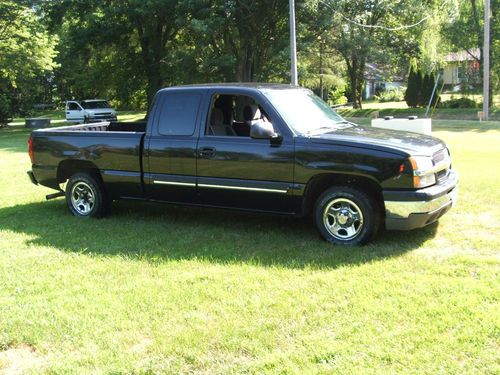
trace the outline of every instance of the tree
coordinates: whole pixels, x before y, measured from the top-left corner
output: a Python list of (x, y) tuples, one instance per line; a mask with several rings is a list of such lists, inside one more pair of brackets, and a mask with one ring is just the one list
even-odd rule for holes
[[(109, 62), (111, 73), (119, 75), (124, 72), (138, 72), (145, 78), (147, 103), (151, 105), (155, 93), (164, 85), (166, 78), (175, 76), (169, 72), (170, 57), (177, 46), (178, 35), (186, 21), (187, 13), (182, 14), (178, 11), (183, 4), (173, 0), (111, 0), (104, 2), (95, 0), (82, 2), (78, 0), (57, 0), (41, 3), (42, 10), (47, 16), (52, 26), (61, 25), (56, 31), (66, 35), (66, 40), (72, 41), (79, 50), (78, 56), (82, 59), (82, 65), (91, 66), (94, 59), (98, 65)], [(94, 72), (103, 72), (98, 67)], [(118, 82), (115, 76), (111, 81)], [(79, 35), (79, 39), (74, 39), (75, 35)], [(118, 66), (121, 60), (122, 65)]]
[(38, 99), (44, 96), (44, 91), (34, 90), (33, 86), (40, 88), (39, 82), (47, 82), (55, 65), (54, 62), (56, 38), (51, 37), (31, 6), (20, 1), (0, 0), (0, 85), (0, 94), (4, 97), (2, 105), (5, 109), (5, 103), (9, 102), (11, 114), (16, 109), (25, 112)]
[[(329, 33), (331, 42), (330, 47), (338, 52), (345, 61), (350, 89), (350, 95), (356, 108), (361, 108), (365, 67), (368, 62), (388, 66), (402, 67), (407, 66), (409, 59), (413, 57), (419, 57), (420, 51), (419, 47), (422, 34), (425, 27), (425, 22), (419, 22), (425, 14), (431, 12), (438, 6), (437, 2), (431, 0), (427, 1), (407, 0), (395, 2), (385, 1), (340, 0), (333, 2), (319, 2), (317, 8), (317, 15), (313, 19), (318, 26), (311, 25), (312, 29), (322, 28)], [(404, 27), (404, 25), (414, 25), (411, 27)]]
[[(442, 35), (449, 43), (452, 49), (458, 51), (465, 50), (478, 64), (480, 69), (481, 79), (483, 76), (483, 67), (484, 13), (484, 2), (480, 0), (462, 0), (459, 4), (456, 14), (447, 25), (442, 28)], [(491, 44), (490, 53), (490, 70), (492, 74), (490, 81), (490, 102), (492, 99), (492, 92), (500, 88), (500, 66), (497, 59), (500, 55), (500, 21), (498, 18), (498, 11), (500, 4), (500, 0), (491, 0), (491, 10), (492, 18), (490, 22), (491, 26), (490, 35)], [(476, 48), (480, 50), (479, 56), (473, 52)]]
[(408, 77), (407, 85), (407, 89), (405, 95), (405, 100), (408, 106), (414, 108), (418, 106), (418, 99), (420, 87), (418, 86), (417, 77), (417, 73), (416, 68), (413, 63), (410, 67), (410, 71)]
[(289, 80), (289, 67), (288, 0), (237, 0), (223, 1), (211, 0), (207, 1), (194, 1), (190, 6), (193, 17), (190, 21), (189, 27), (195, 60), (199, 62), (197, 72), (210, 81), (216, 80), (245, 82), (246, 81)]
[[(177, 84), (201, 81), (228, 81), (287, 80), (289, 55), (288, 42), (288, 16), (286, 0), (191, 0), (184, 2), (169, 0), (109, 0), (105, 2), (94, 0), (84, 2), (77, 0), (56, 0), (49, 2), (41, 2), (41, 7), (53, 26), (58, 24), (57, 30), (67, 45), (61, 45), (61, 66), (59, 79), (68, 83), (60, 86), (73, 88), (70, 93), (91, 92), (92, 85), (96, 91), (118, 94), (126, 90), (120, 89), (133, 77), (147, 93), (147, 102), (149, 107), (156, 91), (166, 84)], [(69, 65), (75, 63), (82, 68), (75, 71)], [(82, 74), (87, 74), (89, 79), (82, 81)], [(93, 77), (102, 77), (97, 82)]]
[[(436, 82), (436, 76), (434, 72), (428, 72), (430, 73), (426, 73), (423, 77), (422, 86), (421, 92), (422, 90), (422, 101), (421, 105), (426, 106), (429, 102), (433, 93), (435, 84)], [(436, 94), (432, 98), (432, 100), (431, 105), (435, 105), (438, 100), (438, 96), (436, 91), (434, 94)]]

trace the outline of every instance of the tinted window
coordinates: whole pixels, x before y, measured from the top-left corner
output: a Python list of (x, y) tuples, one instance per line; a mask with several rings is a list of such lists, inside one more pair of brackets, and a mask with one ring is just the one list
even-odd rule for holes
[(81, 102), (81, 104), (84, 109), (98, 109), (111, 108), (108, 102), (106, 101), (85, 101)]
[(159, 121), (159, 133), (163, 135), (192, 135), (194, 132), (199, 104), (201, 99), (201, 95), (196, 93), (181, 93), (177, 94), (167, 94), (162, 104), (161, 113)]
[(68, 103), (68, 110), (78, 110), (80, 109), (78, 105), (76, 103), (72, 102), (70, 103)]

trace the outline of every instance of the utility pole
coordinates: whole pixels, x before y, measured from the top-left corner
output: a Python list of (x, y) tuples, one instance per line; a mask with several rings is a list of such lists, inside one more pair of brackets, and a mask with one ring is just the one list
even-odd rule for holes
[(483, 120), (488, 121), (489, 113), (489, 90), (490, 58), (490, 0), (485, 0), (484, 27), (483, 63)]
[(319, 37), (318, 35), (318, 39), (320, 43), (320, 56), (319, 54), (320, 60), (320, 96), (323, 101), (324, 99), (324, 93), (323, 74), (323, 41), (320, 35)]
[(290, 16), (290, 36), (291, 58), (291, 85), (298, 85), (297, 61), (296, 42), (295, 19), (294, 0), (289, 0)]

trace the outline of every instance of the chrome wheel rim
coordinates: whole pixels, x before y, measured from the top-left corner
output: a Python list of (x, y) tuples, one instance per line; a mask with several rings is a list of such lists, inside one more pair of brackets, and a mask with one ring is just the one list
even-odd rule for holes
[(328, 203), (324, 210), (323, 217), (324, 228), (335, 238), (343, 241), (350, 240), (359, 235), (363, 227), (363, 215), (361, 209), (352, 200), (344, 198), (336, 198)]
[(87, 183), (83, 182), (78, 182), (72, 187), (71, 194), (71, 202), (74, 209), (78, 214), (83, 215), (88, 215), (92, 210), (95, 204), (95, 195), (91, 187)]

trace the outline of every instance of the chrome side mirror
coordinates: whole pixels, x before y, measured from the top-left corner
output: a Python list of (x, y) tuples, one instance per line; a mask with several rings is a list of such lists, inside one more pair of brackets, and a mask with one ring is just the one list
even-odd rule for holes
[(272, 123), (263, 121), (264, 120), (256, 120), (252, 122), (250, 130), (250, 137), (254, 139), (270, 139), (277, 136), (276, 135)]

